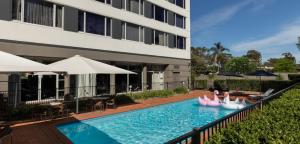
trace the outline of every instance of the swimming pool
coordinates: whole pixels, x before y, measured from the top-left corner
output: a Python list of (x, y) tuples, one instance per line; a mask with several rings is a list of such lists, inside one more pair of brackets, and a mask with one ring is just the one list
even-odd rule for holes
[(195, 127), (199, 127), (234, 112), (236, 110), (228, 110), (221, 107), (205, 107), (199, 105), (197, 99), (189, 100), (173, 103), (128, 112), (90, 119), (77, 122), (60, 125), (56, 128), (67, 137), (75, 144), (141, 144), (157, 144), (166, 142), (190, 131)]

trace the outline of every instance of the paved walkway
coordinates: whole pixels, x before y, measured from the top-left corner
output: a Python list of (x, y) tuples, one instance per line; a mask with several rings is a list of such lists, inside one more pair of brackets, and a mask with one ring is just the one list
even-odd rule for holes
[(150, 107), (163, 104), (180, 101), (194, 98), (205, 95), (212, 97), (212, 92), (197, 90), (185, 95), (178, 95), (166, 98), (157, 98), (141, 101), (139, 103), (126, 106), (121, 106), (114, 109), (109, 109), (102, 112), (99, 111), (81, 114), (71, 116), (71, 118), (48, 121), (44, 121), (21, 123), (14, 124), (12, 127), (13, 129), (12, 136), (13, 144), (67, 144), (72, 143), (54, 127), (55, 125), (73, 121), (83, 120), (86, 119), (113, 114), (134, 110), (139, 109)]

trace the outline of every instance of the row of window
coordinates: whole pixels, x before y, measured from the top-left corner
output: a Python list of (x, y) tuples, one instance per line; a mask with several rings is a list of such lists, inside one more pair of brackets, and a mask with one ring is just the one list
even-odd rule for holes
[[(144, 0), (95, 0), (97, 1), (111, 5), (114, 7), (122, 9), (126, 9), (128, 11), (133, 12), (138, 14), (143, 15), (148, 18), (154, 19), (162, 22), (167, 23), (170, 25), (176, 26), (180, 28), (185, 28), (185, 24), (186, 22), (185, 17), (168, 10)], [(184, 3), (183, 0), (177, 0), (173, 2), (175, 3), (175, 2), (179, 3), (177, 4)]]
[(18, 20), (30, 23), (43, 25), (57, 27), (62, 28), (63, 26), (63, 7), (59, 5), (53, 4), (45, 1), (29, 0), (24, 1), (24, 3), (20, 0), (13, 0), (12, 3), (12, 17), (14, 20)]
[[(185, 8), (185, 0), (167, 0), (165, 1), (169, 1), (169, 2), (174, 4), (180, 7)], [(101, 2), (108, 4), (111, 4), (111, 1), (113, 0), (95, 0)], [(130, 2), (129, 3), (133, 2), (135, 1), (131, 1), (129, 0)]]
[[(100, 35), (107, 36), (118, 39), (123, 39), (141, 42), (148, 44), (152, 44), (170, 47), (170, 48), (174, 48), (185, 49), (186, 39), (183, 37), (163, 32), (149, 28), (126, 22), (118, 20), (95, 14), (88, 12), (78, 11), (78, 27), (77, 31)], [(62, 6), (51, 3), (45, 1), (35, 0), (13, 0), (12, 7), (12, 18), (19, 21), (42, 25), (55, 27), (62, 28), (64, 27), (64, 7)], [(105, 3), (111, 3), (111, 0), (106, 0)]]
[(122, 22), (118, 27), (118, 25), (112, 26), (112, 23), (113, 19), (106, 17), (87, 12), (80, 11), (78, 15), (78, 31), (94, 34), (105, 36), (112, 36), (112, 32), (113, 30), (117, 31), (119, 28), (121, 37), (121, 39), (131, 40), (134, 41), (143, 42), (147, 44), (154, 44), (163, 46), (167, 46), (171, 48), (174, 48), (185, 49), (185, 45), (186, 41), (184, 37), (178, 36), (171, 34), (148, 28), (143, 27), (138, 25), (126, 22)]
[(166, 0), (169, 1), (171, 3), (172, 3), (180, 7), (185, 8), (186, 6), (185, 0)]

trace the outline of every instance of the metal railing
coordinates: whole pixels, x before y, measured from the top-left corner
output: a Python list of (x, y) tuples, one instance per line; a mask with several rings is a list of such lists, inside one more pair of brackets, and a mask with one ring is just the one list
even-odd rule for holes
[(250, 113), (256, 109), (262, 109), (263, 105), (266, 104), (272, 100), (279, 97), (285, 92), (290, 89), (299, 84), (299, 81), (292, 82), (290, 86), (275, 93), (258, 101), (255, 103), (237, 111), (230, 114), (222, 118), (207, 124), (199, 128), (195, 128), (191, 131), (183, 135), (169, 141), (164, 144), (202, 144), (209, 140), (213, 134), (218, 133), (221, 129), (222, 128), (226, 128), (229, 124), (234, 123), (236, 123), (245, 120), (250, 114)]

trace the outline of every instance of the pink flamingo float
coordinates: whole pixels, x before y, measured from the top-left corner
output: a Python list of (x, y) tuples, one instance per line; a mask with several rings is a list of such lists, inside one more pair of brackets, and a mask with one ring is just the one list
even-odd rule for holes
[(213, 100), (209, 99), (205, 94), (203, 98), (199, 97), (198, 100), (200, 105), (207, 106), (220, 106), (221, 104), (219, 99), (217, 95), (218, 94), (220, 93), (216, 90), (214, 92), (214, 98)]

